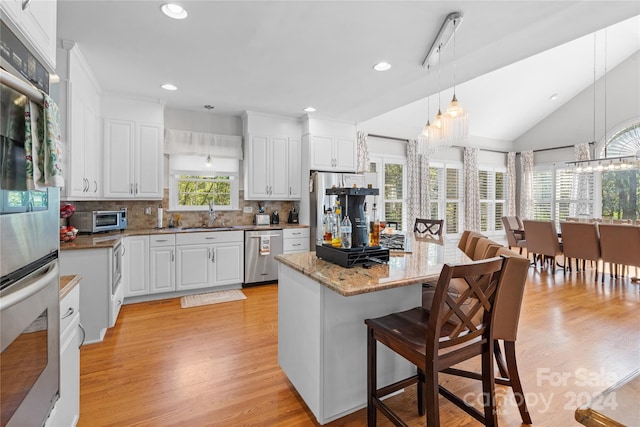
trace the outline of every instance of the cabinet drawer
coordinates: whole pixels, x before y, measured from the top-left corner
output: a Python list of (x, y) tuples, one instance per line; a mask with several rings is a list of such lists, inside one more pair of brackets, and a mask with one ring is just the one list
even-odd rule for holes
[(302, 251), (306, 252), (309, 251), (309, 241), (308, 237), (302, 237), (300, 238), (288, 239), (284, 239), (283, 244), (283, 249), (284, 253), (291, 252), (297, 252)]
[(226, 243), (229, 242), (244, 242), (244, 231), (221, 231), (219, 232), (206, 232), (184, 233), (178, 234), (176, 237), (176, 245), (201, 244)]
[(71, 323), (75, 316), (75, 315), (79, 313), (80, 288), (81, 284), (77, 284), (70, 293), (65, 296), (60, 302), (60, 330), (61, 334), (65, 332), (66, 327)]
[(308, 239), (310, 234), (309, 228), (292, 228), (288, 229), (284, 229), (284, 239), (300, 238), (304, 238)]
[(150, 235), (150, 247), (175, 246), (176, 241), (176, 234), (168, 234), (166, 235)]

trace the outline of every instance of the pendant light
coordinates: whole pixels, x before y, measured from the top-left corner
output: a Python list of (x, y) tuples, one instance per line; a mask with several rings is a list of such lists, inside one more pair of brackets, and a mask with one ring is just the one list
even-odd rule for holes
[(429, 141), (429, 146), (432, 151), (436, 151), (439, 147), (448, 147), (452, 145), (445, 132), (444, 123), (444, 116), (441, 111), (441, 75), (440, 71), (441, 67), (441, 55), (442, 45), (438, 49), (438, 112), (435, 117), (432, 127), (434, 131)]
[[(431, 154), (437, 151), (439, 146), (442, 133), (440, 128), (430, 123), (430, 96), (427, 96), (427, 121), (418, 137), (419, 149), (420, 154)], [(427, 67), (429, 71), (431, 67)]]
[(468, 114), (462, 107), (456, 96), (456, 33), (457, 27), (460, 23), (459, 19), (454, 19), (453, 22), (454, 27), (453, 32), (453, 96), (445, 113), (443, 124), (444, 130), (443, 130), (450, 144), (456, 141), (460, 141), (468, 136)]
[[(207, 142), (207, 152), (208, 154), (204, 164), (205, 168), (210, 169), (213, 167), (213, 160), (210, 154), (210, 145), (208, 141)], [(208, 105), (204, 105), (204, 108), (208, 110), (210, 112), (214, 109), (213, 105), (206, 104)], [(209, 126), (211, 133), (213, 133), (212, 128), (212, 124), (211, 115), (209, 118)]]

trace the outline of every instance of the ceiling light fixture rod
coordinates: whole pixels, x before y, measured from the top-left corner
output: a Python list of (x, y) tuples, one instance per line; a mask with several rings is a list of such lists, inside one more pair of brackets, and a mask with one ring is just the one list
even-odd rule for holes
[(444, 22), (422, 64), (423, 68), (428, 68), (432, 57), (434, 54), (442, 49), (447, 45), (462, 22), (462, 14), (459, 12), (453, 12), (446, 17)]

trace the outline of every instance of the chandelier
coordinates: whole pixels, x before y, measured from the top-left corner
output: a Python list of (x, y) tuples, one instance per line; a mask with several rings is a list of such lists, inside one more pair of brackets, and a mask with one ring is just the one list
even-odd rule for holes
[[(605, 28), (604, 84), (604, 146), (602, 150), (602, 157), (597, 159), (584, 160), (565, 162), (568, 166), (574, 169), (576, 173), (586, 173), (606, 171), (614, 171), (634, 169), (640, 169), (640, 134), (637, 130), (640, 125), (624, 129), (608, 139), (607, 136), (607, 31)], [(596, 145), (596, 139), (595, 130), (596, 114), (596, 33), (594, 33), (593, 87), (593, 141), (589, 144)], [(617, 145), (612, 154), (611, 150), (611, 144)]]

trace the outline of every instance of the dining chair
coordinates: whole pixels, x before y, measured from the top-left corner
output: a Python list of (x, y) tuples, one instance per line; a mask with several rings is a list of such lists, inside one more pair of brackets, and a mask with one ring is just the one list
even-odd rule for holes
[[(440, 394), (486, 425), (497, 426), (493, 355), (493, 332), (495, 300), (499, 299), (503, 283), (502, 276), (503, 266), (509, 262), (509, 258), (496, 258), (455, 265), (445, 264), (440, 274), (430, 309), (419, 307), (373, 319), (366, 319), (367, 331), (367, 417), (369, 426), (375, 426), (378, 410), (396, 425), (406, 425), (400, 418), (384, 401), (383, 397), (417, 383), (418, 414), (426, 416), (427, 426), (440, 426), (438, 398)], [(439, 373), (445, 369), (480, 355), (482, 362), (483, 411), (481, 412), (439, 384)], [(379, 388), (377, 382), (377, 343), (384, 345), (417, 367), (416, 373), (407, 378)], [(454, 298), (447, 292), (452, 279), (464, 279), (468, 288)]]
[(478, 232), (470, 231), (465, 242), (464, 246), (463, 251), (468, 257), (473, 259), (474, 254), (476, 246), (480, 238), (486, 238), (486, 236)]
[(397, 232), (399, 229), (399, 222), (397, 221), (386, 221), (386, 226), (389, 227), (393, 227)]
[[(474, 236), (471, 238), (476, 239), (477, 243), (474, 247), (474, 253), (468, 257), (475, 261), (496, 257), (497, 250), (504, 247), (503, 246), (485, 237)], [(430, 309), (437, 284), (437, 281), (423, 283), (422, 291), (422, 307), (426, 309)], [(451, 279), (449, 291), (452, 295), (460, 295), (467, 287), (466, 281), (463, 278)]]
[(427, 234), (436, 235), (440, 236), (443, 232), (443, 228), (444, 220), (440, 219), (441, 220), (428, 219), (416, 218), (414, 226), (414, 232), (422, 234)]
[(465, 249), (468, 237), (471, 232), (471, 230), (463, 230), (459, 241), (457, 246), (460, 250), (464, 251)]
[(571, 269), (571, 260), (575, 258), (576, 271), (580, 271), (579, 264), (579, 260), (582, 260), (582, 271), (584, 271), (586, 260), (596, 261), (596, 281), (598, 276), (598, 265), (601, 258), (600, 241), (598, 227), (595, 223), (573, 222), (560, 222), (561, 229), (564, 255), (565, 259), (565, 272)]
[[(610, 276), (618, 278), (618, 274), (619, 266), (633, 266), (637, 268), (640, 267), (640, 226), (613, 224), (599, 224), (600, 241), (603, 263), (609, 263)], [(624, 268), (621, 268), (620, 276), (624, 277)], [(601, 280), (604, 282), (604, 273)]]
[(549, 262), (551, 266), (553, 275), (555, 273), (556, 265), (564, 269), (564, 266), (557, 264), (556, 257), (563, 254), (562, 245), (559, 241), (554, 222), (550, 221), (524, 220), (523, 222), (526, 238), (528, 253), (534, 254), (534, 265), (538, 257), (541, 267), (544, 263)]
[[(517, 364), (515, 345), (523, 297), (529, 266), (528, 259), (507, 248), (502, 247), (497, 250), (495, 255), (509, 257), (509, 262), (504, 264), (501, 279), (503, 284), (496, 300), (494, 310), (495, 314), (493, 326), (494, 354), (500, 376), (496, 376), (494, 381), (498, 384), (508, 386), (512, 388), (521, 417), (524, 424), (531, 424), (532, 420), (527, 407), (525, 395), (519, 375)], [(442, 371), (445, 373), (479, 380), (483, 377), (480, 373), (465, 370), (458, 368), (449, 368)], [(500, 346), (500, 342), (504, 348), (504, 354)]]
[[(518, 233), (516, 236), (516, 231), (512, 228), (515, 222), (515, 226), (519, 226), (518, 225), (517, 221), (515, 221), (515, 217), (511, 217), (503, 216), (502, 221), (506, 236), (509, 248), (518, 247), (519, 249), (519, 253), (522, 254), (522, 250), (526, 247), (526, 241), (523, 237), (523, 233)], [(509, 218), (514, 218), (513, 223)]]
[(480, 237), (477, 242), (473, 254), (470, 258), (475, 261), (478, 260), (494, 257), (498, 249), (503, 246), (496, 242), (485, 237)]

